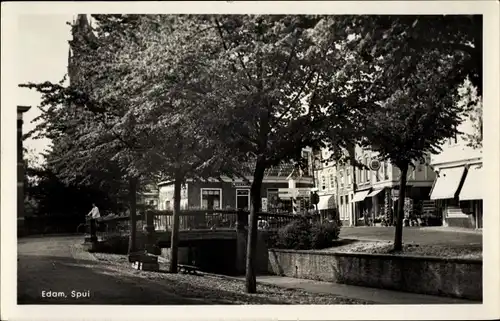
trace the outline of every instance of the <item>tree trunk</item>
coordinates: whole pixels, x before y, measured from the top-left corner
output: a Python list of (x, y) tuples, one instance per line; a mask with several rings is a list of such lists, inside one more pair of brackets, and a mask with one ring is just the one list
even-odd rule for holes
[(181, 173), (176, 173), (174, 185), (174, 198), (173, 221), (171, 240), (170, 267), (169, 270), (172, 273), (177, 273), (178, 259), (178, 252), (179, 234), (180, 212), (180, 204), (182, 177)]
[(261, 188), (265, 170), (265, 166), (257, 162), (251, 187), (251, 204), (250, 217), (248, 231), (246, 267), (246, 289), (247, 293), (256, 293), (256, 285), (255, 262), (257, 239), (257, 224), (258, 219), (257, 214), (261, 208)]
[(138, 180), (137, 178), (130, 178), (129, 181), (129, 197), (128, 195), (129, 200), (130, 214), (129, 213), (130, 231), (129, 241), (128, 254), (132, 253), (136, 251), (137, 229), (136, 211), (137, 203), (136, 196)]
[(394, 251), (402, 251), (402, 235), (403, 231), (404, 209), (404, 203), (406, 187), (407, 175), (409, 163), (406, 163), (398, 166), (400, 170), (401, 174), (400, 178), (399, 187), (398, 207), (396, 217), (396, 224), (394, 246)]

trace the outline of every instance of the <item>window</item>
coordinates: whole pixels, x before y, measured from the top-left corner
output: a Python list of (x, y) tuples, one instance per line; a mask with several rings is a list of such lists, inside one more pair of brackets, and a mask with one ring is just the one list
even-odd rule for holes
[(339, 171), (339, 175), (340, 187), (342, 188), (344, 186), (344, 182), (343, 171), (344, 170)]
[(326, 178), (323, 174), (321, 177), (322, 186), (321, 184), (322, 188), (322, 190), (325, 190), (326, 188)]
[(249, 210), (250, 206), (250, 190), (248, 189), (237, 189), (236, 192), (236, 207), (239, 211), (239, 209), (246, 210), (244, 211)]
[(201, 207), (204, 209), (221, 209), (222, 197), (221, 193), (221, 189), (208, 189), (202, 188), (201, 191)]
[(346, 170), (347, 180), (347, 184), (351, 185), (352, 184), (351, 173), (349, 168), (347, 169)]
[[(363, 183), (365, 180), (365, 173), (366, 169), (364, 167), (359, 169), (359, 173), (360, 181), (358, 182)], [(361, 163), (363, 163), (363, 160), (359, 159), (358, 161)]]
[(339, 210), (340, 218), (344, 218), (343, 200), (345, 198), (342, 196), (340, 196), (340, 206)]
[(334, 189), (335, 185), (335, 175), (332, 173), (330, 173), (330, 188), (333, 189)]
[(389, 179), (388, 170), (388, 166), (386, 161), (384, 161), (383, 163), (382, 161), (383, 174), (384, 180), (385, 180)]
[(166, 201), (165, 204), (165, 210), (171, 210), (171, 202), (170, 201)]
[[(371, 171), (369, 169), (365, 169), (364, 172), (365, 175), (364, 176), (366, 182), (369, 182), (370, 181), (370, 177)], [(368, 157), (365, 157), (364, 163), (367, 167), (368, 165)]]
[(155, 205), (155, 201), (153, 200), (149, 200), (149, 205)]

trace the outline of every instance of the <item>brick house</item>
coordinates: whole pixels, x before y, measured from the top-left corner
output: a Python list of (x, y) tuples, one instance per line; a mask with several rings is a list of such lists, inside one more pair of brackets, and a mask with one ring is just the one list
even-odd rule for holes
[[(247, 183), (242, 179), (232, 179), (228, 177), (222, 177), (222, 181), (212, 179), (205, 182), (201, 181), (188, 180), (182, 188), (181, 195), (181, 209), (193, 209), (197, 208), (208, 209), (250, 209), (250, 191), (252, 176), (249, 175), (245, 177), (248, 181)], [(312, 171), (308, 170), (304, 171), (302, 175), (295, 175), (297, 172), (291, 164), (271, 168), (266, 171), (264, 178), (260, 195), (263, 200), (262, 210), (269, 212), (276, 212), (284, 210), (283, 201), (279, 199), (279, 189), (284, 188), (289, 188), (290, 184), (294, 184), (298, 188), (312, 188), (313, 184)], [(159, 202), (158, 209), (163, 210), (173, 209), (174, 185), (170, 183), (158, 183), (159, 195)], [(309, 164), (312, 159), (310, 151), (306, 150), (303, 153), (303, 157), (307, 158)]]

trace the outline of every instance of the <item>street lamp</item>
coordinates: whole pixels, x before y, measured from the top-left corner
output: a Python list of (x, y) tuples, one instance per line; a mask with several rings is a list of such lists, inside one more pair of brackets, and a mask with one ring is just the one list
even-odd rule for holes
[(23, 118), (23, 114), (29, 110), (32, 106), (23, 106), (17, 105), (17, 143), (18, 147), (17, 160), (17, 190), (18, 194), (17, 201), (18, 223), (18, 232), (24, 228), (24, 179), (25, 171), (23, 159), (23, 139), (22, 134)]

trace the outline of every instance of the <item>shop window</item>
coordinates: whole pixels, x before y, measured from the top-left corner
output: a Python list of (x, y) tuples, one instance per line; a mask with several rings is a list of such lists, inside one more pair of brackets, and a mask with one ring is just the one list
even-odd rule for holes
[(267, 189), (268, 208), (268, 212), (273, 212), (273, 213), (278, 211), (280, 207), (279, 196), (279, 194), (278, 189)]
[(201, 191), (201, 207), (204, 209), (221, 209), (221, 203), (222, 199), (221, 190), (219, 189), (206, 189), (202, 188)]

